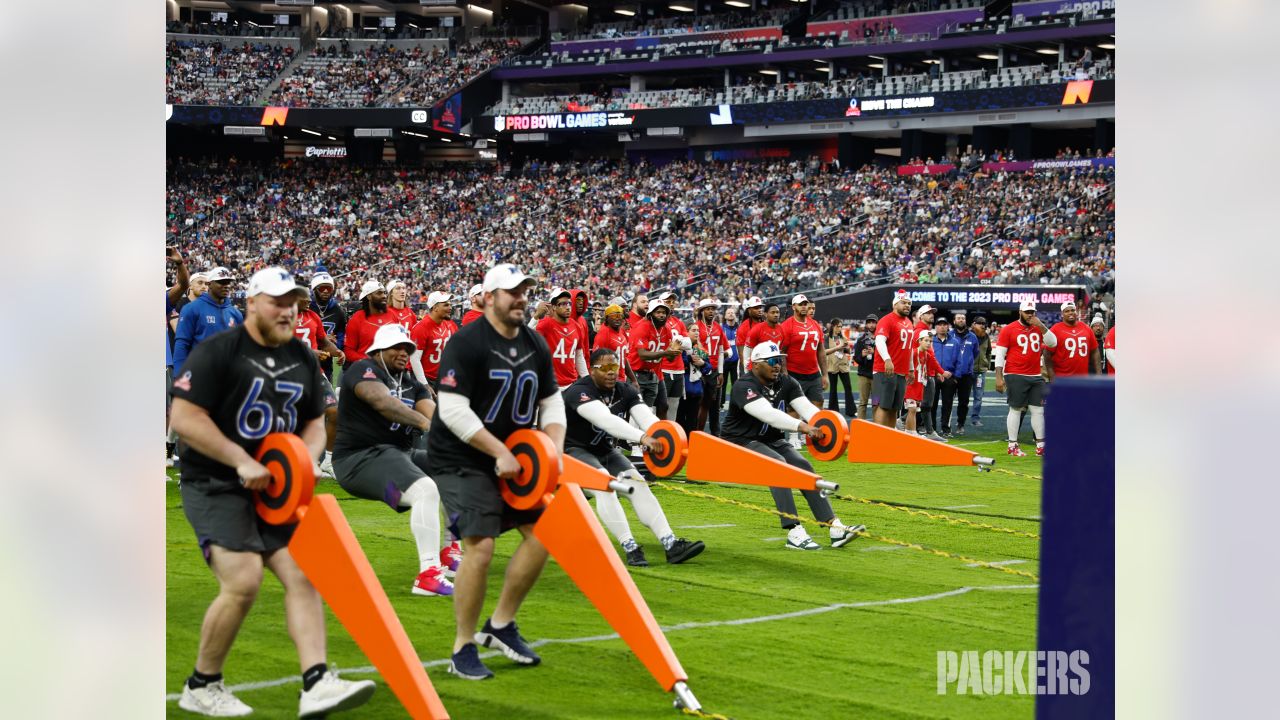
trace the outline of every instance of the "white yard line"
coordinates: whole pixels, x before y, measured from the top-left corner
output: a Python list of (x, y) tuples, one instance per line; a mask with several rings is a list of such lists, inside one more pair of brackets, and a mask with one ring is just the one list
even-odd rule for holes
[(989, 507), (984, 504), (965, 504), (967, 505), (946, 506), (941, 509), (948, 510), (957, 510), (974, 508), (978, 508)]
[(711, 524), (707, 525), (699, 525), (677, 526), (677, 529), (702, 529), (721, 528), (736, 527), (736, 524)]

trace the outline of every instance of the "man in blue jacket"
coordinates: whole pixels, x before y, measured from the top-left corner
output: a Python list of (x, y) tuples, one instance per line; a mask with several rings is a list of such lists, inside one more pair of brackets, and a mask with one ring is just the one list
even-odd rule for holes
[(934, 410), (934, 418), (938, 425), (938, 431), (945, 439), (952, 436), (950, 422), (956, 387), (955, 375), (960, 354), (961, 344), (958, 338), (950, 332), (950, 324), (946, 318), (938, 317), (934, 323), (935, 334), (933, 343), (934, 355), (943, 372), (942, 380), (938, 383), (937, 401), (940, 405), (941, 414), (938, 414), (938, 405)]
[(960, 349), (954, 373), (955, 389), (958, 396), (958, 415), (956, 435), (962, 436), (968, 415), (970, 396), (976, 386), (975, 364), (980, 351), (981, 339), (967, 327), (967, 315), (963, 311), (955, 313), (951, 335), (959, 341)]
[(226, 267), (217, 267), (207, 273), (208, 291), (195, 300), (186, 304), (181, 310), (175, 335), (173, 358), (174, 375), (181, 378), (181, 370), (192, 349), (201, 342), (218, 333), (244, 323), (242, 313), (232, 305), (229, 296), (233, 277)]

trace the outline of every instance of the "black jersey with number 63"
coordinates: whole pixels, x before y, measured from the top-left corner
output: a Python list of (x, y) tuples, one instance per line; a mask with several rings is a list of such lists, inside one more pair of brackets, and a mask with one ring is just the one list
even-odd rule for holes
[[(173, 381), (173, 394), (206, 410), (221, 433), (254, 456), (262, 439), (271, 432), (300, 433), (307, 423), (323, 414), (325, 407), (334, 401), (331, 387), (321, 372), (314, 354), (302, 341), (295, 337), (275, 348), (267, 348), (255, 342), (243, 325), (213, 336), (196, 346), (184, 366), (182, 374)], [(184, 444), (179, 448), (183, 481), (206, 478), (227, 481), (230, 487), (239, 487), (236, 470), (209, 458)]]
[(784, 432), (759, 420), (744, 410), (744, 405), (762, 398), (771, 406), (785, 412), (789, 407), (789, 402), (805, 396), (799, 383), (788, 375), (782, 375), (772, 385), (766, 386), (751, 373), (733, 383), (730, 404), (723, 426), (722, 433), (724, 439), (739, 444), (755, 440), (768, 443), (782, 439)]
[[(515, 430), (533, 427), (539, 401), (558, 392), (549, 349), (544, 340), (528, 327), (521, 325), (515, 338), (508, 339), (499, 334), (484, 317), (465, 326), (452, 336), (442, 353), (438, 374), (439, 394), (453, 393), (467, 397), (471, 408), (489, 432), (502, 442)], [(438, 411), (433, 418), (428, 437), (428, 472), (437, 472), (447, 468), (465, 467), (487, 471), (493, 469), (494, 459), (459, 439), (445, 424)]]

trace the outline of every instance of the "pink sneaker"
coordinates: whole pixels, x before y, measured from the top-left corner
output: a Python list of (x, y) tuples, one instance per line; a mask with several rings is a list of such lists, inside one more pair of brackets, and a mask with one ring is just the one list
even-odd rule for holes
[(460, 564), (462, 556), (462, 551), (459, 543), (455, 541), (441, 550), (441, 564), (445, 569), (447, 576), (452, 577), (456, 572)]
[(1044, 456), (1044, 445), (1042, 444), (1037, 446), (1035, 454), (1038, 456)]
[(1024, 457), (1028, 454), (1020, 449), (1019, 445), (1015, 443), (1008, 446), (1007, 454), (1013, 456), (1020, 457)]
[(453, 585), (444, 577), (444, 567), (438, 566), (427, 569), (420, 573), (414, 583), (412, 589), (413, 594), (428, 596), (451, 596), (453, 592)]

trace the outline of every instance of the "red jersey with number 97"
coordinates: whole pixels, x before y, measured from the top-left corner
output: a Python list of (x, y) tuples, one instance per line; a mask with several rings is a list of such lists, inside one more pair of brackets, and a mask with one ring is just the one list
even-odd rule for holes
[[(878, 320), (874, 337), (884, 337), (894, 368), (894, 374), (906, 376), (912, 365), (911, 359), (915, 340), (914, 326), (910, 319), (892, 312)], [(876, 350), (873, 362), (873, 372), (885, 372), (884, 360)]]
[(1007, 349), (1005, 365), (1003, 371), (1005, 375), (1018, 375), (1035, 376), (1041, 374), (1041, 359), (1044, 346), (1042, 330), (1034, 325), (1025, 325), (1019, 320), (1006, 325), (1001, 331), (996, 342), (996, 347), (1003, 347)]
[(1073, 325), (1069, 325), (1064, 322), (1059, 322), (1050, 329), (1056, 337), (1058, 343), (1051, 353), (1054, 375), (1061, 377), (1089, 374), (1089, 359), (1092, 352), (1098, 348), (1097, 341), (1090, 326), (1077, 322)]

